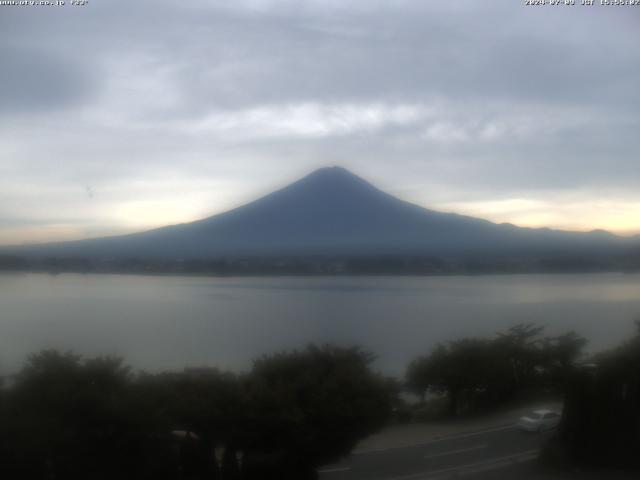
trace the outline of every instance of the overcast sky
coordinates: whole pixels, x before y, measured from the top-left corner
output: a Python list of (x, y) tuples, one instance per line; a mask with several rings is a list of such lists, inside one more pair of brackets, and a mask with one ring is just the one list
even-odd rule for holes
[(640, 7), (604, 6), (525, 6), (523, 1), (280, 0), (174, 1), (89, 0), (87, 7), (65, 6), (0, 6), (0, 244), (102, 236), (193, 220), (234, 207), (284, 185), (318, 167), (341, 164), (390, 193), (423, 206), (524, 225), (583, 230), (602, 228), (626, 234), (640, 231)]

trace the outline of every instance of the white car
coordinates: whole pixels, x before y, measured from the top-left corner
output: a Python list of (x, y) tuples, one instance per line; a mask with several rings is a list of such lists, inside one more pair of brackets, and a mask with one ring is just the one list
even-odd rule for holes
[(539, 409), (541, 410), (536, 410), (529, 413), (525, 416), (521, 417), (518, 423), (519, 428), (522, 430), (534, 432), (540, 432), (553, 429), (557, 427), (560, 421), (561, 415), (557, 412), (551, 410)]

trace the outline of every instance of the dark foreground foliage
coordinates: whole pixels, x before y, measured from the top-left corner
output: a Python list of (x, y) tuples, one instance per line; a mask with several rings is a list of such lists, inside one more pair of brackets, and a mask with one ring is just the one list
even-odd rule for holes
[(83, 359), (74, 354), (45, 351), (30, 357), (22, 370), (0, 390), (0, 458), (3, 477), (26, 479), (264, 479), (314, 479), (317, 466), (347, 454), (357, 441), (384, 425), (391, 408), (393, 394), (388, 381), (370, 370), (371, 356), (355, 348), (309, 347), (303, 351), (266, 356), (257, 360), (249, 374), (239, 376), (209, 368), (190, 369), (177, 373), (133, 375), (120, 359), (108, 358)]
[(524, 392), (553, 392), (562, 393), (564, 380), (575, 359), (579, 357), (586, 341), (573, 332), (554, 337), (543, 337), (544, 328), (522, 323), (491, 339), (477, 338), (466, 338), (439, 345), (428, 355), (417, 359), (409, 365), (406, 375), (407, 388), (424, 397), (428, 393), (445, 394), (448, 399), (448, 411), (451, 416), (499, 406), (513, 399)]
[(622, 467), (640, 469), (640, 321), (637, 336), (616, 349), (596, 356), (594, 362), (575, 367), (567, 377), (564, 413), (559, 430), (545, 450), (544, 457), (548, 462), (566, 466), (580, 465), (587, 467)]

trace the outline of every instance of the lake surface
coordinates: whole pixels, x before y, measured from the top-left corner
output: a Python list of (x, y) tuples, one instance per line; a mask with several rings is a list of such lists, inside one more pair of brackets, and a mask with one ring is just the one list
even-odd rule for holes
[(10, 274), (0, 274), (0, 373), (15, 371), (28, 354), (43, 348), (70, 349), (85, 355), (110, 354), (123, 355), (132, 367), (149, 370), (180, 369), (186, 366), (212, 365), (237, 370), (249, 368), (252, 358), (278, 350), (304, 347), (308, 342), (358, 345), (378, 355), (376, 366), (385, 373), (401, 375), (410, 359), (427, 352), (437, 343), (467, 335), (491, 335), (519, 322), (530, 322), (547, 325), (549, 335), (574, 330), (589, 339), (589, 350), (595, 351), (617, 344), (635, 333), (634, 318), (640, 318), (640, 274), (452, 276), (448, 277), (377, 277), (229, 278), (84, 274)]

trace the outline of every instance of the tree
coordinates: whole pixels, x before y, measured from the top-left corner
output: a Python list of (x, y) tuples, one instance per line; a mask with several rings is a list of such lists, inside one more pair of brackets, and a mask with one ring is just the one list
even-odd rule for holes
[(7, 423), (5, 431), (9, 438), (9, 468), (19, 472), (15, 478), (99, 478), (126, 472), (132, 475), (141, 444), (142, 434), (136, 427), (136, 416), (129, 406), (128, 397), (131, 378), (128, 369), (120, 359), (105, 357), (83, 362), (78, 355), (50, 350), (31, 356), (16, 377), (7, 400)]
[(407, 388), (424, 398), (427, 392), (446, 394), (449, 400), (449, 414), (455, 416), (462, 410), (474, 410), (481, 406), (491, 407), (512, 399), (516, 393), (538, 388), (548, 388), (560, 386), (567, 367), (579, 356), (586, 341), (573, 332), (557, 337), (542, 338), (544, 328), (528, 324), (521, 324), (510, 328), (507, 332), (497, 334), (494, 339), (465, 338), (438, 345), (429, 355), (420, 357), (409, 364), (405, 377)]
[(509, 363), (513, 385), (512, 390), (529, 387), (533, 384), (537, 375), (536, 367), (540, 365), (542, 352), (541, 353), (542, 334), (544, 331), (544, 326), (536, 326), (532, 324), (518, 324), (508, 329), (506, 333), (498, 333), (495, 342), (495, 347)]
[(169, 372), (152, 375), (146, 374), (140, 376), (136, 384), (136, 390), (140, 404), (145, 406), (153, 420), (147, 429), (159, 437), (173, 431), (191, 432), (198, 441), (198, 445), (190, 449), (188, 465), (184, 464), (180, 467), (192, 471), (194, 475), (206, 475), (209, 479), (218, 469), (213, 453), (216, 446), (224, 446), (229, 453), (233, 453), (243, 435), (245, 426), (246, 406), (243, 382), (236, 375), (213, 368), (190, 368), (180, 372)]
[(564, 391), (565, 383), (567, 379), (572, 373), (575, 363), (582, 355), (583, 350), (587, 342), (585, 339), (572, 331), (565, 334), (554, 337), (546, 337), (543, 341), (541, 348), (541, 360), (543, 381), (544, 385), (557, 391)]
[[(356, 348), (320, 347), (311, 345), (304, 350), (265, 356), (255, 361), (253, 368), (248, 377), (248, 413), (251, 426), (244, 442), (249, 453), (247, 467), (257, 469), (255, 478), (303, 479), (314, 478), (316, 466), (333, 461), (349, 453), (358, 440), (380, 428), (390, 413), (393, 396), (385, 379), (371, 371), (372, 356)], [(270, 468), (272, 477), (267, 472)]]
[[(304, 350), (271, 355), (257, 359), (249, 374), (237, 375), (210, 368), (187, 369), (181, 372), (133, 375), (121, 359), (109, 357), (84, 359), (77, 355), (49, 350), (30, 356), (9, 387), (0, 391), (0, 451), (3, 471), (12, 478), (31, 479), (100, 480), (113, 478), (161, 480), (180, 479), (238, 479), (239, 467), (237, 453), (244, 452), (242, 475), (244, 479), (303, 479), (314, 478), (317, 466), (349, 453), (357, 441), (383, 425), (395, 400), (394, 383), (371, 370), (372, 356), (356, 348), (321, 347), (311, 346)], [(221, 459), (213, 456), (220, 447), (225, 447)]]
[(414, 392), (418, 392), (423, 396), (428, 391), (447, 394), (449, 401), (449, 414), (453, 416), (457, 414), (460, 406), (461, 397), (462, 393), (471, 393), (470, 398), (480, 391), (486, 391), (492, 374), (491, 369), (494, 363), (491, 357), (490, 343), (486, 340), (469, 338), (450, 342), (446, 345), (438, 345), (430, 355), (418, 359), (410, 364), (407, 374), (407, 379)]
[[(567, 377), (563, 418), (557, 436), (546, 450), (546, 458), (562, 459), (566, 462), (598, 467), (629, 467), (640, 468), (640, 364), (640, 322), (638, 322), (638, 332), (635, 337), (616, 348), (595, 356), (591, 363), (580, 366), (572, 366)], [(569, 340), (568, 345), (576, 343)]]

